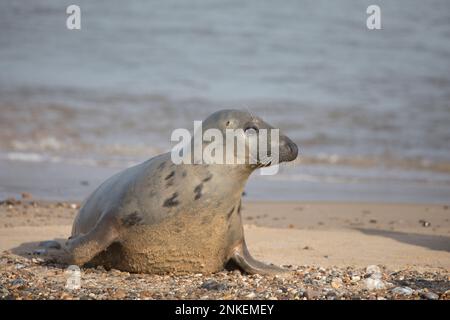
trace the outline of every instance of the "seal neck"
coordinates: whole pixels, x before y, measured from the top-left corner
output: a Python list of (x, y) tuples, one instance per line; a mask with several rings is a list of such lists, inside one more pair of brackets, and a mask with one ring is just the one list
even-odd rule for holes
[(216, 164), (200, 164), (198, 165), (190, 165), (194, 167), (194, 172), (196, 172), (196, 175), (203, 176), (212, 176), (219, 177), (222, 181), (234, 189), (241, 185), (243, 189), (246, 182), (253, 171), (253, 169), (245, 165), (238, 165)]

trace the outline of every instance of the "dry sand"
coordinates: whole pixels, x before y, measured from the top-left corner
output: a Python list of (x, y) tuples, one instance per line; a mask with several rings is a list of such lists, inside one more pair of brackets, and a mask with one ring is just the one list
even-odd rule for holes
[[(442, 298), (446, 298), (445, 291), (449, 289), (450, 253), (450, 208), (445, 205), (373, 204), (367, 203), (306, 203), (284, 202), (244, 202), (243, 211), (246, 238), (250, 250), (256, 258), (281, 265), (291, 265), (294, 270), (318, 270), (322, 268), (330, 272), (336, 272), (344, 278), (344, 271), (350, 268), (364, 279), (364, 269), (369, 265), (379, 265), (390, 274), (401, 272), (415, 272), (420, 274), (432, 272), (440, 277), (438, 290)], [(38, 202), (29, 201), (5, 202), (0, 206), (0, 251), (8, 250), (3, 255), (3, 262), (0, 266), (5, 275), (13, 263), (22, 263), (28, 267), (27, 262), (36, 255), (30, 255), (40, 241), (52, 239), (63, 241), (69, 236), (72, 222), (79, 204)], [(242, 298), (242, 295), (231, 295), (232, 298)], [(220, 297), (220, 291), (216, 294), (210, 297)], [(418, 291), (415, 296), (420, 296), (424, 293)], [(53, 266), (57, 274), (59, 266)], [(252, 298), (251, 292), (244, 291)], [(37, 273), (42, 272), (34, 266)]]

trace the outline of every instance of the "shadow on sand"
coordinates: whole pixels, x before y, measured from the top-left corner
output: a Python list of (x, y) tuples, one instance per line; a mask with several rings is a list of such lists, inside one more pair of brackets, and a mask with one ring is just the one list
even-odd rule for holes
[(428, 248), (432, 250), (445, 251), (450, 252), (450, 237), (437, 235), (429, 235), (413, 233), (407, 233), (395, 231), (384, 230), (378, 229), (374, 229), (356, 228), (355, 229), (367, 235), (387, 237), (403, 243)]
[[(47, 262), (53, 262), (57, 261), (64, 256), (64, 251), (59, 249), (46, 249), (41, 246), (40, 247), (41, 241), (37, 241), (33, 242), (25, 242), (16, 247), (9, 250), (11, 253), (27, 258), (41, 258)], [(58, 242), (62, 247), (67, 240), (68, 239), (59, 238), (52, 240)]]

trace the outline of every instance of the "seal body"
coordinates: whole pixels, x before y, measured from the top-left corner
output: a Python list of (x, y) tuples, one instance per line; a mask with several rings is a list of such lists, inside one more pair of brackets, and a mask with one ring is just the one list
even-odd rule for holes
[[(222, 270), (230, 261), (248, 273), (274, 273), (282, 271), (280, 268), (264, 264), (253, 259), (248, 252), (245, 242), (241, 216), (241, 197), (246, 181), (258, 165), (234, 164), (173, 164), (170, 153), (165, 153), (121, 172), (107, 180), (90, 195), (81, 208), (73, 224), (72, 235), (66, 245), (70, 262), (80, 265), (102, 265), (106, 267), (132, 272), (157, 273), (186, 273), (195, 272), (208, 273)], [(269, 126), (261, 120), (245, 112), (233, 110), (225, 110), (214, 114), (205, 121), (206, 127), (213, 127), (222, 130), (230, 126), (243, 127), (251, 123), (252, 126)], [(297, 154), (296, 146), (289, 139), (282, 143), (286, 149), (280, 160), (295, 158)]]

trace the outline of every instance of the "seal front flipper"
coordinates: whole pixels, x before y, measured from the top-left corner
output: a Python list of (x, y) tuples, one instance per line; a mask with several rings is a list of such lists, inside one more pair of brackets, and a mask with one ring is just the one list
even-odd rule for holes
[(98, 222), (93, 229), (86, 234), (79, 234), (70, 239), (66, 243), (66, 251), (68, 252), (68, 256), (66, 262), (70, 264), (83, 265), (91, 260), (99, 253), (106, 249), (118, 238), (119, 234), (116, 223), (114, 218), (108, 215), (104, 215)]
[(245, 241), (241, 242), (234, 250), (230, 259), (240, 268), (247, 273), (252, 274), (264, 274), (269, 275), (286, 273), (290, 271), (273, 265), (269, 265), (259, 261), (255, 260), (250, 254), (247, 248)]

